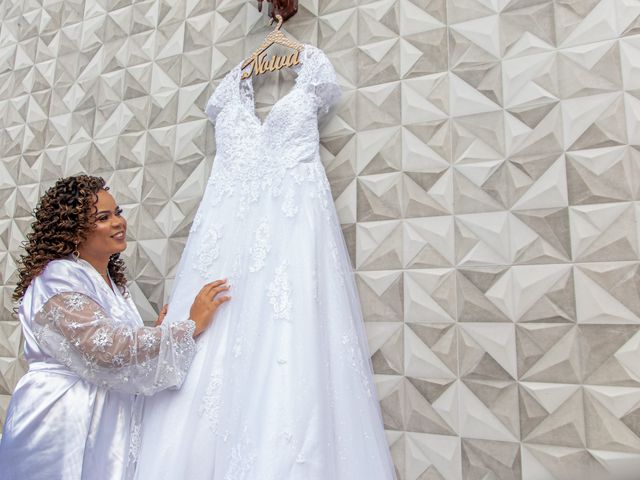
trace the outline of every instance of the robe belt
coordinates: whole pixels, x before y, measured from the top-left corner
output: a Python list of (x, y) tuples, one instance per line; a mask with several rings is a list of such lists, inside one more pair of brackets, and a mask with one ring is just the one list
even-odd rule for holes
[(29, 362), (28, 368), (28, 372), (41, 372), (52, 373), (70, 376), (78, 378), (80, 377), (66, 367), (60, 364), (37, 361)]

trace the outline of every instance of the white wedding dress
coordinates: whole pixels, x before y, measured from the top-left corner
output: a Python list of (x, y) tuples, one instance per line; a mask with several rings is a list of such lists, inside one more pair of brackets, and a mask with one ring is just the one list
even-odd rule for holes
[(217, 154), (204, 196), (197, 212), (177, 271), (166, 323), (186, 318), (194, 297), (205, 282), (228, 276), (233, 298), (216, 313), (213, 326), (198, 339), (196, 356), (180, 391), (162, 392), (146, 400), (138, 458), (137, 479), (235, 480), (386, 480), (395, 478), (376, 393), (361, 310), (348, 255), (319, 152), (318, 117), (341, 97), (333, 68), (321, 49), (305, 44), (300, 56), (294, 88), (274, 105), (263, 123), (255, 114), (252, 79), (241, 80), (240, 64), (231, 70), (220, 83), (206, 106), (206, 113), (216, 125)]

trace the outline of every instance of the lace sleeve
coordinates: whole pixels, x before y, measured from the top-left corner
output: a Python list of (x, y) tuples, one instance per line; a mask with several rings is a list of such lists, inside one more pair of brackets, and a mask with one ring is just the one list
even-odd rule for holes
[(52, 296), (34, 317), (36, 338), (44, 351), (86, 380), (104, 387), (123, 392), (149, 395), (166, 388), (178, 387), (182, 384), (195, 352), (195, 343), (192, 336), (196, 325), (190, 319), (156, 327), (134, 327), (122, 324), (106, 315), (101, 306), (88, 296), (75, 292), (66, 292)]
[(317, 55), (317, 64), (314, 70), (314, 76), (311, 83), (314, 87), (314, 92), (316, 96), (319, 114), (326, 114), (332, 106), (337, 104), (341, 97), (341, 91), (334, 68), (324, 53), (319, 51)]
[(225, 76), (217, 86), (209, 99), (205, 108), (205, 112), (212, 123), (215, 123), (217, 117), (229, 100), (233, 92), (232, 90), (233, 86), (233, 79), (237, 69), (236, 67), (225, 75)]

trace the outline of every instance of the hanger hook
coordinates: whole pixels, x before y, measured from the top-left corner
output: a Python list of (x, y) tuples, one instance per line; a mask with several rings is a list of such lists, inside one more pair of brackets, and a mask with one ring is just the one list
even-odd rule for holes
[(282, 15), (278, 14), (276, 15), (275, 16), (275, 20), (277, 20), (277, 24), (275, 28), (275, 30), (280, 30), (281, 27), (283, 23), (283, 19)]

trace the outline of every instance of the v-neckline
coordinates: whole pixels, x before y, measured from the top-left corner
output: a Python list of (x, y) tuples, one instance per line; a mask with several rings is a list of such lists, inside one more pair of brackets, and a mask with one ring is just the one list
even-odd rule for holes
[(240, 102), (247, 112), (256, 123), (259, 129), (263, 129), (267, 123), (274, 109), (286, 98), (298, 90), (300, 77), (303, 70), (307, 65), (308, 61), (308, 45), (303, 43), (303, 48), (299, 53), (303, 57), (296, 75), (293, 85), (289, 91), (275, 102), (263, 120), (258, 117), (256, 106), (255, 91), (253, 83), (253, 74), (246, 78), (247, 84), (248, 95), (245, 95), (242, 90), (243, 86), (242, 69), (241, 64), (238, 65), (237, 83), (236, 87)]

